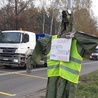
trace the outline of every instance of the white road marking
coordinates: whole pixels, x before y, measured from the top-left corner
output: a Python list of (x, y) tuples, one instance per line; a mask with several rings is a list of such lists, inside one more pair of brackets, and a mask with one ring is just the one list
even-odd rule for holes
[[(24, 71), (20, 71), (12, 72), (0, 71), (0, 72), (4, 72), (5, 73), (0, 73), (0, 76), (8, 75), (13, 74), (21, 75), (31, 77), (44, 79), (48, 79), (47, 78), (33, 75), (25, 74), (20, 74), (26, 72), (26, 70)], [(16, 94), (13, 94), (5, 92), (0, 91), (1, 96), (2, 95), (9, 96), (16, 96)], [(36, 71), (45, 70), (48, 68), (42, 68), (40, 69), (36, 69), (32, 70), (32, 72)]]
[(98, 61), (92, 62), (94, 61), (90, 62), (84, 63), (81, 64), (86, 65), (94, 63), (98, 63)]
[[(11, 72), (1, 71), (0, 72), (4, 72), (5, 73), (0, 73), (0, 76), (13, 74), (17, 74), (26, 72), (26, 70), (22, 71)], [(82, 63), (82, 65), (86, 65), (96, 63), (98, 63), (98, 61), (91, 61), (93, 62)], [(46, 70), (48, 68), (42, 68), (38, 69), (33, 69), (32, 72), (37, 71)]]
[(0, 92), (0, 94), (8, 96), (16, 96), (16, 94), (12, 94), (4, 92)]
[[(26, 70), (25, 71), (7, 72), (6, 71), (3, 71), (3, 72), (5, 72), (5, 73), (0, 73), (0, 76), (4, 76), (4, 75), (10, 75), (10, 74), (19, 74), (19, 73), (23, 73), (26, 72)], [(34, 70), (32, 70), (33, 73), (34, 71), (41, 71), (41, 70), (46, 70), (48, 68), (34, 69)], [(2, 72), (2, 71), (1, 71)]]

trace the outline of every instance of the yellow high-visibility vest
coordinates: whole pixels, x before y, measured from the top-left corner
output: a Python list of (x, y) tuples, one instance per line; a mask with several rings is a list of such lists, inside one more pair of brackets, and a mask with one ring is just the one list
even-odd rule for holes
[[(77, 41), (76, 39), (73, 39), (72, 42), (70, 54), (70, 61), (68, 62), (55, 60), (51, 60), (50, 57), (50, 53), (48, 53), (47, 58), (47, 64), (48, 70), (47, 71), (48, 77), (59, 76), (69, 81), (74, 83), (78, 83), (79, 77), (79, 73), (81, 70), (81, 62), (83, 59), (80, 55), (77, 50), (77, 45), (76, 47)], [(57, 38), (57, 35), (56, 35), (52, 37), (52, 41), (54, 38)]]

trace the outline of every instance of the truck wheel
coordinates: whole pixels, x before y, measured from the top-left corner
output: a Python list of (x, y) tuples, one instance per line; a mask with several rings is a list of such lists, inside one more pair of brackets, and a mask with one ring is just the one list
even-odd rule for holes
[(4, 65), (5, 68), (11, 68), (13, 66)]

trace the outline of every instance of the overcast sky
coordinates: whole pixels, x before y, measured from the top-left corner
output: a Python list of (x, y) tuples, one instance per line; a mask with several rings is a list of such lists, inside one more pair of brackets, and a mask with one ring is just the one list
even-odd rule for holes
[(95, 16), (98, 18), (98, 0), (92, 0), (93, 3), (92, 8)]

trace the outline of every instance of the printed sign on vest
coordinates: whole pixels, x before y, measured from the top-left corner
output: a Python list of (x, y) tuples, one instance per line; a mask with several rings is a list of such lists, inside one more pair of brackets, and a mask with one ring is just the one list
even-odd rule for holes
[(50, 55), (50, 59), (55, 60), (57, 60), (69, 62), (70, 52), (71, 45), (72, 39), (71, 37), (70, 39), (64, 38), (56, 38), (58, 39), (53, 39), (52, 41)]

